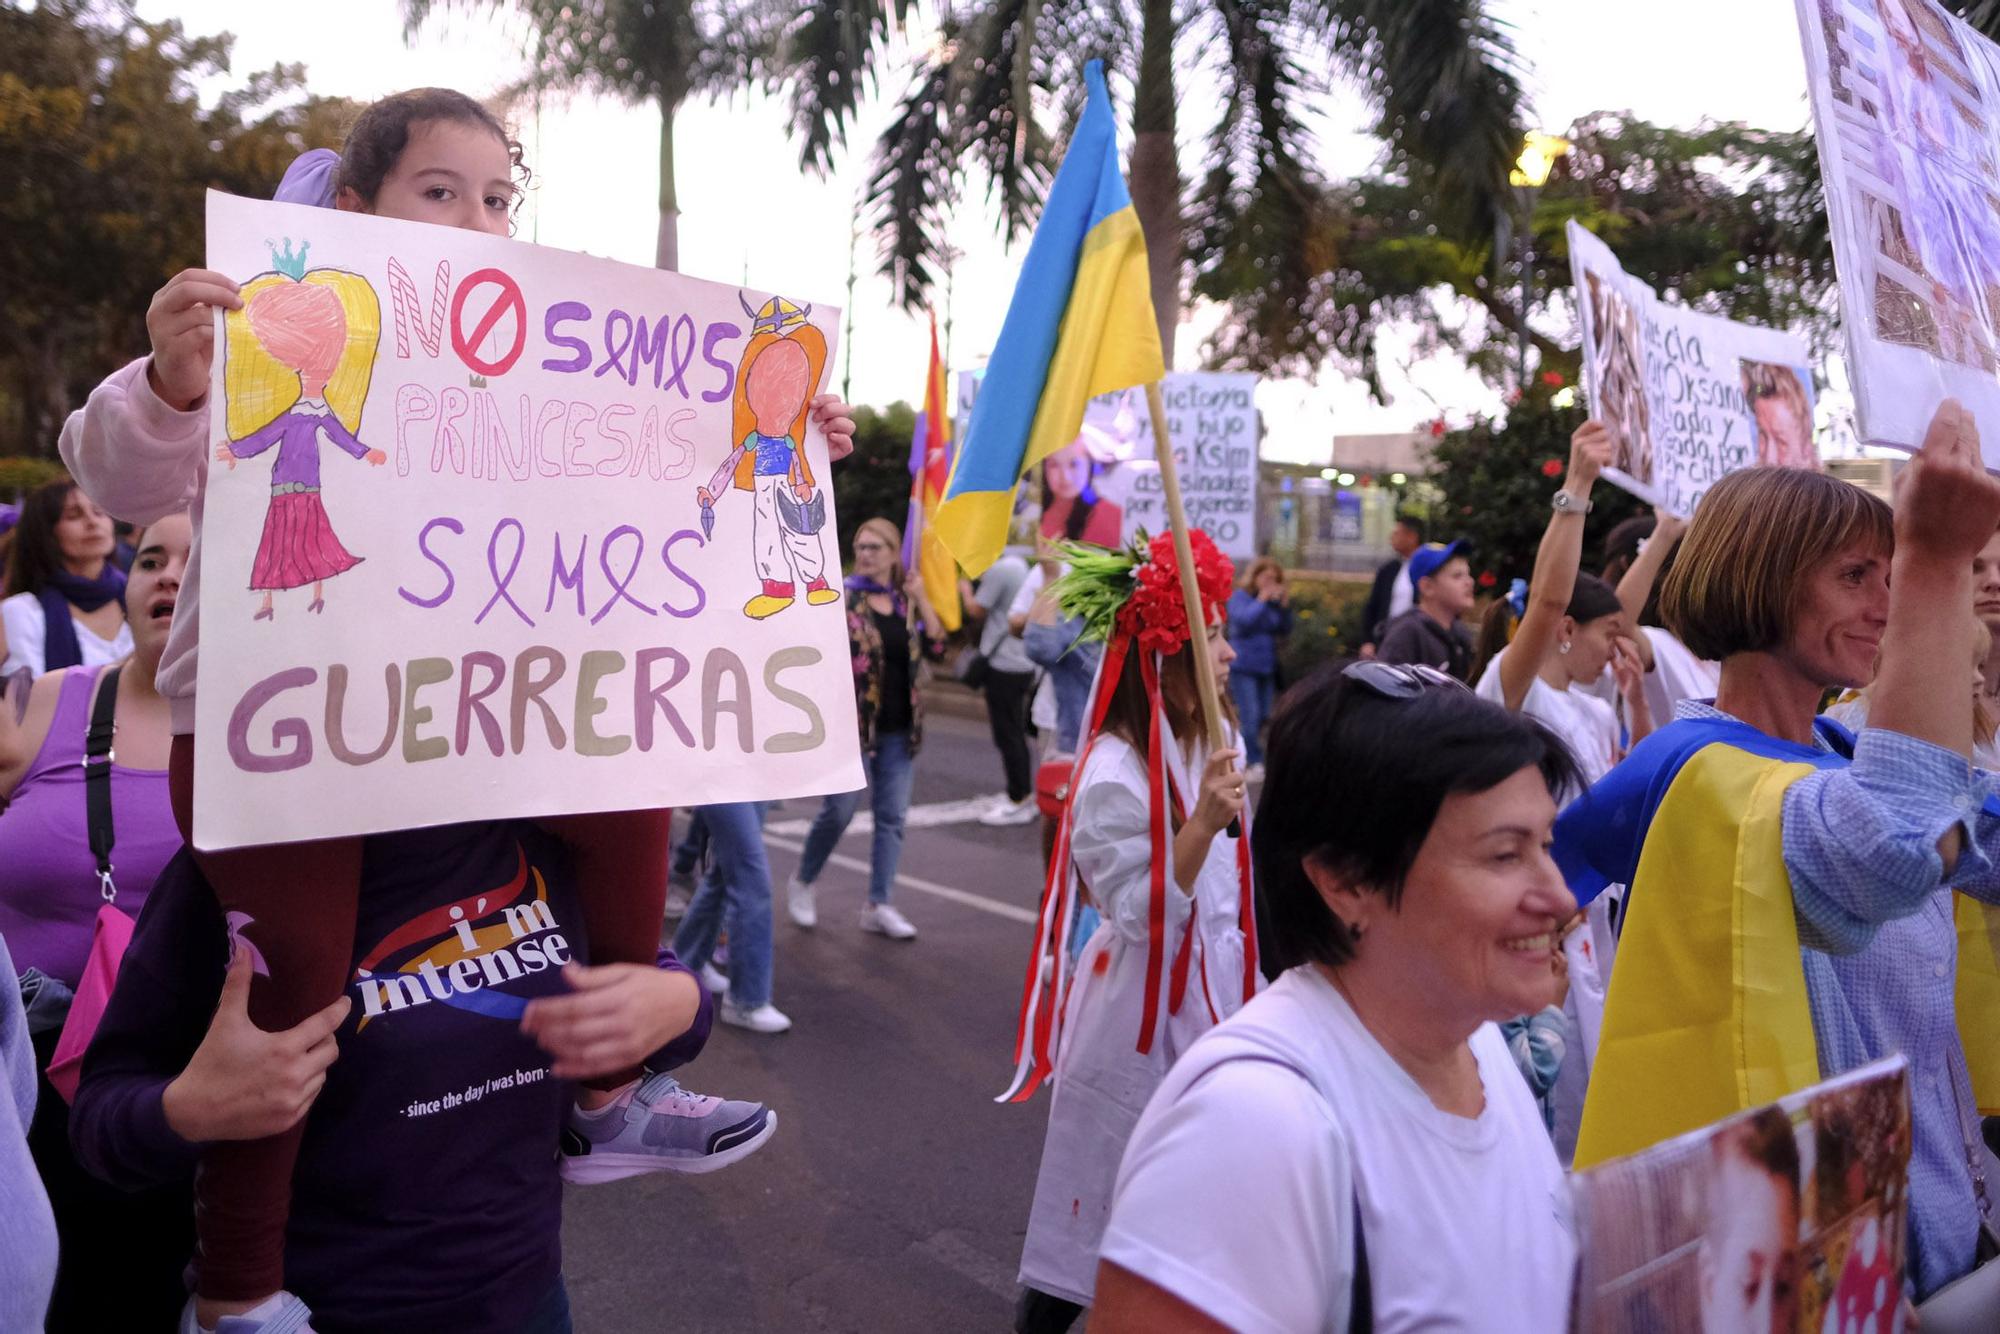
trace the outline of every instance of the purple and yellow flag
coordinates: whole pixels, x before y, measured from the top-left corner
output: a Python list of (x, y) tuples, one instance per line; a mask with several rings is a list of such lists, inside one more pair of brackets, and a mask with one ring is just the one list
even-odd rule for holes
[(939, 352), (935, 317), (933, 313), (930, 331), (930, 352), (922, 410), (916, 419), (910, 464), (912, 487), (903, 556), (905, 569), (918, 572), (946, 633), (957, 631), (962, 621), (956, 563), (935, 529), (935, 521), (950, 475), (952, 435), (946, 373)]

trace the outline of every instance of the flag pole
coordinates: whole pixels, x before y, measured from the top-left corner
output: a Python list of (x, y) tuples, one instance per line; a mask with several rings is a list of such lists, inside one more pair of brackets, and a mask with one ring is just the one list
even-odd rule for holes
[(1146, 396), (1177, 562), (1183, 599), (1190, 629), (1190, 650), (1194, 666), (1196, 683), (1211, 754), (1228, 744), (1211, 655), (1207, 649), (1199, 586), (1189, 536), (1189, 532), (1160, 383), (1156, 381), (1146, 385)]

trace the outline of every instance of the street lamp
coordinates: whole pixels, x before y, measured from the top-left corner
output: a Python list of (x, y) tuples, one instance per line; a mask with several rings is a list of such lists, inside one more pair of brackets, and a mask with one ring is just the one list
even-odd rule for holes
[(1524, 136), (1522, 149), (1510, 176), (1521, 221), (1518, 229), (1520, 274), (1520, 299), (1517, 328), (1517, 390), (1523, 394), (1526, 390), (1528, 341), (1528, 315), (1530, 310), (1533, 254), (1532, 225), (1535, 203), (1557, 161), (1570, 152), (1572, 144), (1560, 136), (1539, 132), (1530, 132)]

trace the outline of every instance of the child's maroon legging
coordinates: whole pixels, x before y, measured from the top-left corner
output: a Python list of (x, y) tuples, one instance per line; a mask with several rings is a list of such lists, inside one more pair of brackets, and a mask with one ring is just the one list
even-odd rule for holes
[[(349, 838), (193, 853), (225, 913), (243, 913), (240, 934), (256, 947), (269, 971), (253, 978), (248, 1005), (251, 1020), (272, 1033), (293, 1027), (342, 995), (352, 960), (364, 840)], [(212, 1301), (259, 1299), (283, 1287), (283, 1248), (293, 1172), (304, 1122), (284, 1134), (257, 1141), (217, 1142), (204, 1148), (196, 1176), (197, 1291)], [(592, 963), (655, 963), (664, 913), (671, 811), (652, 810), (554, 817), (539, 822), (570, 849)], [(168, 788), (177, 826), (192, 849), (193, 737), (173, 737)], [(613, 1088), (636, 1073), (629, 1069), (588, 1083)]]

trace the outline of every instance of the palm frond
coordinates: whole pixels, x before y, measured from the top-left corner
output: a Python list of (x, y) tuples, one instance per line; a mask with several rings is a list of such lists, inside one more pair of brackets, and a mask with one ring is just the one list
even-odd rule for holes
[(946, 213), (956, 194), (959, 167), (951, 130), (952, 110), (949, 91), (952, 78), (949, 62), (939, 59), (921, 65), (893, 120), (878, 139), (864, 203), (868, 224), (880, 237), (881, 273), (891, 280), (894, 301), (908, 309), (920, 305), (946, 259)]
[(774, 71), (791, 84), (790, 125), (799, 145), (801, 167), (822, 171), (831, 168), (833, 148), (844, 143), (846, 130), (861, 101), (865, 84), (874, 83), (874, 64), (894, 27), (905, 20), (915, 0), (809, 0), (779, 6), (791, 16), (775, 34)]
[(1508, 177), (1521, 148), (1524, 120), (1522, 64), (1509, 26), (1493, 14), (1488, 0), (1318, 0), (1298, 7), (1327, 37), (1343, 65), (1357, 75), (1380, 113), (1378, 133), (1390, 146), (1394, 158), (1420, 167), (1434, 179), (1439, 224), (1462, 235), (1491, 234), (1496, 221), (1514, 208)]

